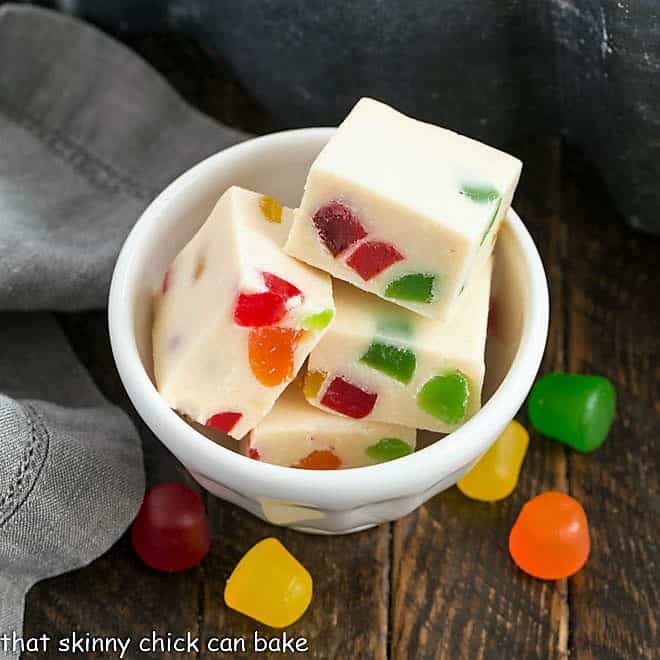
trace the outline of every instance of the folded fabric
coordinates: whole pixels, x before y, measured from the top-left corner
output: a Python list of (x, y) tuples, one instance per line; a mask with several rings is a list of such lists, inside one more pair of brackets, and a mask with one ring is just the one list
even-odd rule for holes
[[(38, 580), (83, 566), (107, 550), (127, 528), (138, 509), (145, 487), (139, 436), (125, 413), (105, 400), (77, 360), (52, 314), (33, 310), (76, 310), (105, 305), (113, 265), (123, 240), (144, 207), (162, 187), (191, 164), (243, 137), (240, 133), (218, 125), (185, 104), (152, 69), (130, 51), (84, 23), (48, 11), (7, 4), (0, 8), (0, 311), (0, 468), (0, 635), (21, 634), (25, 592)], [(0, 657), (15, 657), (11, 649), (0, 647)]]

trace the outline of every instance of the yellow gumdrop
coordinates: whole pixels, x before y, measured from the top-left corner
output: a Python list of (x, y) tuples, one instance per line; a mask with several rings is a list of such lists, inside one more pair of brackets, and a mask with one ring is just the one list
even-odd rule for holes
[(303, 390), (305, 397), (309, 400), (315, 399), (317, 396), (327, 376), (327, 373), (322, 371), (307, 371), (304, 381)]
[(259, 201), (260, 208), (265, 218), (270, 222), (280, 224), (282, 221), (282, 205), (277, 199), (263, 194)]
[(464, 495), (473, 499), (488, 502), (496, 501), (504, 498), (511, 494), (516, 487), (520, 470), (528, 447), (529, 437), (527, 430), (516, 421), (512, 420), (490, 448), (473, 468), (462, 478), (456, 484)]
[(266, 538), (255, 545), (243, 556), (228, 579), (223, 597), (227, 606), (273, 628), (283, 628), (292, 624), (302, 616), (311, 602), (313, 587), (311, 575), (286, 549), (276, 538)]

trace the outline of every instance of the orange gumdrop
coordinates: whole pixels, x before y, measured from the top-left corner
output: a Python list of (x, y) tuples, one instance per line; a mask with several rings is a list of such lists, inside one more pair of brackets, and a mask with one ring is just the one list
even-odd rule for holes
[(341, 465), (341, 461), (337, 455), (331, 450), (314, 450), (292, 467), (307, 469), (327, 470), (338, 469)]
[(509, 539), (509, 551), (516, 565), (525, 572), (535, 577), (550, 580), (564, 578), (574, 574), (582, 568), (586, 562), (590, 551), (590, 538), (587, 518), (583, 507), (573, 498), (561, 492), (545, 492), (531, 499), (523, 507), (511, 531)]
[(262, 384), (269, 387), (277, 386), (293, 375), (293, 365), (295, 348), (302, 332), (289, 328), (284, 328), (276, 326), (266, 326), (252, 329), (249, 334), (248, 341), (248, 356), (251, 369), (257, 380)]

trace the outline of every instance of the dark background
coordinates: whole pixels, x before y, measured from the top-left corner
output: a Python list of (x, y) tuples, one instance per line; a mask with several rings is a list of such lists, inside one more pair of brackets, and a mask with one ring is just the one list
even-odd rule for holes
[(360, 96), (372, 95), (414, 116), (440, 124), (501, 147), (528, 135), (554, 134), (579, 147), (599, 171), (623, 217), (632, 226), (660, 234), (660, 30), (660, 2), (656, 0), (396, 0), (353, 0), (349, 2), (326, 0), (49, 0), (33, 3), (70, 10), (131, 44), (147, 35), (179, 35), (204, 51), (207, 69), (220, 76), (226, 70), (266, 112), (271, 124), (257, 129), (337, 124)]
[[(657, 657), (658, 569), (658, 438), (660, 434), (660, 315), (657, 258), (660, 241), (627, 227), (604, 183), (598, 161), (569, 134), (561, 135), (554, 122), (559, 113), (554, 86), (544, 87), (545, 72), (535, 82), (525, 49), (519, 46), (509, 63), (527, 74), (526, 91), (538, 84), (532, 107), (540, 122), (535, 128), (514, 107), (521, 108), (522, 91), (507, 87), (518, 105), (489, 112), (478, 74), (462, 75), (484, 105), (485, 133), (495, 122), (506, 146), (526, 162), (515, 203), (539, 247), (548, 274), (551, 297), (551, 328), (542, 371), (563, 370), (604, 374), (618, 387), (618, 413), (610, 437), (597, 452), (584, 456), (533, 433), (517, 491), (496, 505), (469, 501), (455, 487), (437, 496), (406, 518), (356, 535), (328, 538), (312, 537), (265, 524), (233, 506), (203, 493), (213, 534), (211, 553), (197, 569), (168, 577), (149, 570), (133, 555), (127, 535), (88, 568), (37, 584), (28, 595), (24, 636), (70, 636), (73, 630), (104, 636), (140, 637), (147, 634), (243, 635), (275, 633), (225, 608), (222, 597), (225, 580), (240, 557), (256, 540), (275, 534), (308, 567), (315, 580), (315, 597), (307, 614), (287, 632), (309, 638), (312, 658), (444, 658), (455, 660), (526, 658), (631, 659)], [(205, 22), (204, 30), (178, 32), (154, 9), (178, 3), (132, 2), (152, 10), (124, 16), (108, 26), (158, 69), (192, 103), (220, 121), (260, 134), (284, 126), (318, 122), (294, 113), (328, 112), (328, 123), (348, 99), (341, 84), (325, 105), (269, 97), (262, 84), (240, 72), (240, 68), (207, 33), (218, 34), (220, 18)], [(526, 499), (549, 489), (571, 493), (584, 505), (590, 520), (593, 548), (587, 567), (571, 579), (552, 582), (533, 580), (516, 569), (507, 554), (507, 534)], [(149, 484), (174, 479), (195, 486), (185, 471), (143, 425), (129, 404), (110, 355), (105, 311), (57, 315), (77, 353), (107, 397), (129, 411), (142, 435)], [(567, 0), (551, 3), (484, 3), (522, 34), (524, 19), (509, 20), (515, 7), (531, 18), (541, 5), (570, 16), (578, 4)], [(436, 107), (476, 128), (478, 117), (451, 90)], [(595, 125), (610, 111), (591, 98)], [(445, 20), (453, 30), (475, 2)], [(321, 43), (313, 54), (333, 55), (336, 51)], [(369, 31), (357, 22), (338, 36), (350, 36), (350, 29)], [(128, 5), (97, 0), (93, 7)], [(254, 8), (254, 2), (236, 3), (234, 7)], [(311, 58), (298, 58), (303, 71)], [(518, 419), (528, 426), (524, 407)], [(579, 14), (595, 3), (583, 2)], [(485, 67), (496, 66), (481, 55)], [(279, 3), (263, 2), (264, 9)]]

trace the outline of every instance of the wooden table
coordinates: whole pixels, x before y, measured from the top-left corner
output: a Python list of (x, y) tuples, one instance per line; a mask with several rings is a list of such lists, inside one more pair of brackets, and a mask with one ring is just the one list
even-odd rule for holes
[[(265, 524), (236, 507), (204, 494), (213, 533), (212, 551), (200, 567), (185, 574), (168, 576), (149, 571), (134, 555), (126, 536), (90, 567), (37, 584), (27, 598), (25, 636), (69, 637), (72, 632), (133, 638), (128, 657), (192, 657), (199, 654), (140, 654), (136, 642), (153, 630), (162, 635), (209, 637), (275, 634), (223, 606), (223, 584), (239, 558), (256, 541), (271, 534), (279, 538), (308, 567), (315, 579), (315, 598), (306, 616), (286, 632), (309, 639), (309, 658), (446, 658), (450, 660), (560, 658), (658, 658), (658, 437), (660, 433), (660, 311), (660, 240), (627, 230), (592, 167), (557, 138), (534, 138), (510, 147), (526, 163), (515, 204), (538, 244), (550, 278), (551, 328), (543, 369), (606, 374), (618, 390), (618, 414), (608, 441), (592, 455), (580, 455), (533, 433), (517, 492), (499, 504), (470, 502), (455, 487), (442, 493), (403, 520), (345, 537), (312, 537)], [(550, 488), (571, 493), (584, 505), (590, 519), (593, 549), (587, 567), (572, 579), (541, 583), (516, 570), (507, 553), (508, 532), (523, 502)], [(205, 53), (183, 40), (144, 38), (132, 43), (192, 101), (219, 120), (260, 133), (275, 126), (223, 72), (212, 73)], [(104, 312), (59, 317), (77, 351), (105, 394), (131, 412), (143, 438), (149, 483), (174, 479), (193, 485), (186, 472), (135, 416), (119, 381), (110, 353)], [(527, 424), (524, 408), (518, 418)], [(253, 657), (227, 653), (223, 657)]]

